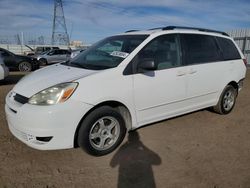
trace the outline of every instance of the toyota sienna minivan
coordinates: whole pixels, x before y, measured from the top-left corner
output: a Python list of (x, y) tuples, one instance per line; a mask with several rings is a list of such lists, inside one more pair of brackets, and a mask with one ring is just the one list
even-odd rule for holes
[(75, 58), (67, 62), (53, 65), (36, 71), (24, 77), (7, 95), (5, 109), (9, 128), (13, 135), (23, 142), (31, 147), (42, 150), (62, 149), (71, 148), (79, 146), (89, 153), (96, 156), (108, 154), (118, 147), (127, 132), (148, 124), (205, 108), (212, 107), (216, 113), (225, 114), (231, 112), (235, 104), (238, 93), (242, 87), (246, 72), (246, 60), (234, 41), (224, 32), (198, 28), (170, 26), (142, 31), (131, 30), (121, 34), (109, 37), (95, 44)]

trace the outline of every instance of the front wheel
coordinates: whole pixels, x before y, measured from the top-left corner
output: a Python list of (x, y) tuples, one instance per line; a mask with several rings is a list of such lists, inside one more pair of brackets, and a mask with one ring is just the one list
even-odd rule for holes
[(214, 111), (220, 114), (227, 114), (231, 112), (235, 104), (237, 95), (237, 91), (233, 86), (229, 85), (227, 85), (225, 89), (223, 91), (220, 97), (218, 104), (214, 107)]
[(83, 121), (79, 130), (78, 135), (78, 142), (79, 146), (90, 154), (96, 156), (101, 156), (109, 153), (116, 149), (124, 139), (126, 132), (125, 122), (123, 117), (118, 111), (111, 107), (107, 106), (103, 106), (91, 112)]
[(39, 60), (40, 67), (41, 66), (46, 66), (48, 64), (46, 59), (43, 58)]
[(22, 72), (31, 72), (32, 71), (32, 67), (31, 63), (24, 61), (26, 62), (21, 62), (18, 66), (19, 71)]

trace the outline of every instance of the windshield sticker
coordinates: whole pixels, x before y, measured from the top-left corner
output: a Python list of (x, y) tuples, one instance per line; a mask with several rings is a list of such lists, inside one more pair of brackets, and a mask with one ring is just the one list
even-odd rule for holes
[(129, 53), (118, 51), (113, 51), (110, 55), (123, 58), (125, 59), (129, 54)]

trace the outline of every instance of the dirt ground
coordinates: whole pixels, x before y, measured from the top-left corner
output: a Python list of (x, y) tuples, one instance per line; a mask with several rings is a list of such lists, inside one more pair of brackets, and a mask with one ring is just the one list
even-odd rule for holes
[(136, 132), (129, 135), (124, 141), (120, 148), (108, 155), (103, 157), (93, 157), (88, 155), (79, 148), (75, 149), (52, 151), (39, 151), (28, 147), (19, 141), (11, 135), (7, 127), (4, 110), (4, 99), (7, 93), (21, 77), (21, 74), (17, 73), (12, 74), (5, 82), (0, 82), (0, 187), (32, 187), (36, 188), (43, 187), (84, 187), (91, 188), (106, 187), (110, 188), (117, 187), (135, 188), (150, 187), (175, 188), (239, 188), (250, 188), (250, 73), (248, 70), (248, 75), (245, 81), (243, 90), (240, 93), (234, 110), (230, 114), (225, 116), (216, 114), (207, 110), (203, 110), (169, 120), (154, 124), (140, 129)]

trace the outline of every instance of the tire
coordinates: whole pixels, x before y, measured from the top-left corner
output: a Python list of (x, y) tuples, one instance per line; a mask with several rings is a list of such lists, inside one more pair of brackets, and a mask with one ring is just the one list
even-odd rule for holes
[(101, 156), (110, 153), (118, 147), (123, 140), (126, 134), (126, 130), (125, 121), (121, 114), (113, 108), (108, 106), (105, 106), (98, 108), (93, 111), (89, 114), (87, 116), (82, 122), (79, 129), (78, 134), (77, 141), (79, 146), (88, 153), (94, 156)]
[(48, 64), (46, 59), (43, 58), (39, 60), (40, 67), (41, 66), (46, 66)]
[(226, 114), (230, 113), (233, 109), (236, 101), (237, 95), (237, 91), (233, 86), (229, 85), (227, 85), (223, 91), (217, 104), (217, 105), (213, 107), (213, 110), (218, 113), (221, 114)]
[(20, 63), (19, 62), (18, 69), (20, 72), (31, 72), (32, 70), (32, 64), (28, 62), (25, 61)]

